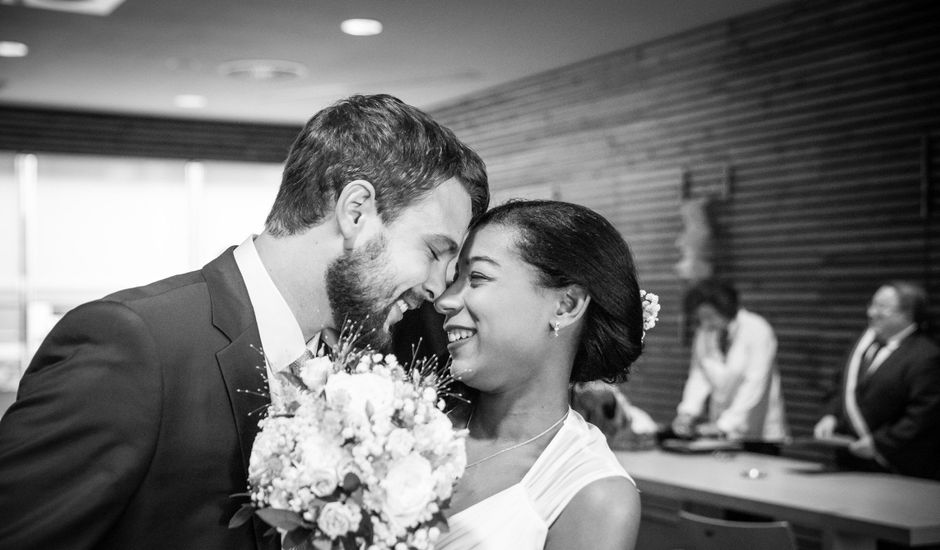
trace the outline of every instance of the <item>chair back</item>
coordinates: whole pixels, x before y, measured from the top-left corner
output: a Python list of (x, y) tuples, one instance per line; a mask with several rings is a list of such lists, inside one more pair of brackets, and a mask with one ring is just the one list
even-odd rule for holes
[(707, 517), (685, 511), (679, 510), (679, 526), (688, 550), (796, 550), (795, 538), (787, 521), (755, 522), (732, 521)]

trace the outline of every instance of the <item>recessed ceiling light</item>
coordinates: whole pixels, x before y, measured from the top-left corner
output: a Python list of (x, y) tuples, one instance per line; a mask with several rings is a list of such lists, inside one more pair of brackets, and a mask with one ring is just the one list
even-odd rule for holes
[[(20, 4), (24, 7), (85, 14), (87, 15), (104, 16), (110, 15), (114, 10), (122, 4), (125, 0), (20, 0)], [(9, 4), (9, 0), (2, 0), (0, 3), (5, 4)]]
[(181, 94), (174, 97), (174, 104), (178, 107), (188, 109), (197, 109), (204, 108), (208, 102), (205, 96), (194, 94)]
[(28, 46), (24, 43), (13, 41), (0, 41), (0, 57), (6, 57), (10, 58), (19, 57), (25, 57), (28, 53)]
[(373, 19), (347, 19), (341, 23), (341, 29), (344, 33), (355, 36), (373, 36), (381, 33), (383, 28), (382, 23)]
[(307, 72), (306, 67), (299, 63), (290, 61), (266, 59), (247, 59), (224, 62), (217, 68), (222, 75), (238, 79), (260, 81), (281, 81), (297, 79), (305, 76)]

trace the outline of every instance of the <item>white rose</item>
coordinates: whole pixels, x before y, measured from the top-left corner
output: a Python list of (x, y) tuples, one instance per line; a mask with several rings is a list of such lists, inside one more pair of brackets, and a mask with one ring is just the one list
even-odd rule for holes
[(458, 479), (462, 476), (464, 468), (462, 464), (452, 464), (446, 463), (435, 469), (435, 494), (440, 501), (445, 501), (452, 496), (454, 487)]
[(303, 484), (309, 485), (312, 492), (318, 496), (330, 495), (336, 488), (340, 482), (339, 469), (345, 458), (341, 448), (341, 442), (316, 430), (304, 433), (298, 450), (300, 451), (299, 464)]
[(376, 415), (389, 416), (393, 412), (394, 386), (390, 380), (369, 372), (352, 374), (341, 372), (330, 376), (324, 388), (328, 404), (345, 407), (349, 421), (360, 424), (369, 422), (367, 404)]
[(419, 455), (408, 455), (392, 463), (387, 474), (380, 484), (386, 495), (385, 510), (391, 520), (399, 527), (406, 528), (413, 526), (423, 519), (428, 504), (435, 499), (435, 481), (432, 475), (431, 465), (426, 459)]
[(392, 431), (389, 435), (386, 444), (386, 448), (392, 456), (396, 457), (406, 455), (413, 449), (415, 441), (414, 436), (407, 430), (399, 428)]
[(326, 383), (332, 371), (332, 362), (327, 356), (319, 356), (308, 360), (303, 363), (300, 369), (300, 377), (304, 384), (312, 391), (317, 391)]
[(373, 421), (371, 428), (372, 433), (379, 437), (387, 437), (392, 432), (395, 427), (391, 420), (391, 416), (376, 415), (378, 416), (373, 417)]
[(457, 438), (453, 425), (449, 419), (442, 413), (436, 409), (431, 409), (429, 417), (425, 419), (425, 423), (420, 424), (414, 428), (414, 436), (417, 441), (416, 446), (420, 451), (430, 451), (436, 454), (444, 454), (448, 445)]
[(332, 502), (325, 504), (317, 518), (317, 525), (324, 534), (332, 539), (342, 536), (351, 531), (356, 530), (361, 519), (361, 514), (358, 510), (339, 502)]
[(269, 497), (269, 503), (270, 507), (277, 509), (282, 509), (286, 510), (289, 509), (288, 500), (288, 496), (285, 490), (273, 490)]

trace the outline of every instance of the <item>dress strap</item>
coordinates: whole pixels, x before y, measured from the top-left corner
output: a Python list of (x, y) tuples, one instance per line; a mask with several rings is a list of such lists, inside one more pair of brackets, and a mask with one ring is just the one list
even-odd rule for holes
[(585, 421), (577, 412), (571, 411), (562, 427), (521, 482), (526, 489), (538, 514), (545, 520), (546, 525), (550, 526), (579, 491), (592, 482), (609, 477), (623, 477), (633, 481), (610, 450), (605, 437), (599, 429)]

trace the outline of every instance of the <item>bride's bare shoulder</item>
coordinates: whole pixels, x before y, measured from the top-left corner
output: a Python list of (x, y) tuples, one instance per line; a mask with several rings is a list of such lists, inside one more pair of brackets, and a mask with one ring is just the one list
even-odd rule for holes
[(592, 482), (579, 491), (569, 503), (550, 529), (546, 545), (546, 550), (581, 547), (602, 550), (630, 550), (634, 548), (640, 520), (640, 500), (638, 490), (628, 479), (620, 477), (609, 477)]

